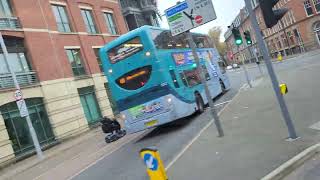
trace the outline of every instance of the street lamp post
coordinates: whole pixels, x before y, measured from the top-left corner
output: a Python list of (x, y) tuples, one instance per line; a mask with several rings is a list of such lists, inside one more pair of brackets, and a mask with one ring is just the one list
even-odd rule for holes
[[(25, 107), (24, 111), (26, 111), (26, 116), (25, 116), (27, 124), (28, 124), (29, 131), (33, 141), (37, 155), (40, 160), (44, 159), (44, 158), (37, 135), (31, 121), (28, 110)], [(0, 31), (0, 42), (2, 50), (3, 50), (5, 63), (8, 69), (11, 74), (16, 90), (19, 90), (20, 92), (20, 87), (16, 77), (16, 75), (11, 66), (9, 62), (8, 64), (8, 52), (2, 36), (2, 34)], [(24, 101), (23, 99), (20, 100)]]

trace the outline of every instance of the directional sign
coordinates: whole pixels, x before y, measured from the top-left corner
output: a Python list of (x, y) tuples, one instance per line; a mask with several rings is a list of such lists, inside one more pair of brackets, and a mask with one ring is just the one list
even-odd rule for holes
[(20, 89), (17, 89), (14, 94), (15, 100), (18, 101), (22, 99), (23, 98), (22, 93)]
[(150, 154), (145, 154), (144, 157), (144, 161), (146, 165), (149, 169), (153, 171), (157, 171), (158, 167), (158, 163), (157, 159), (156, 159)]
[(29, 115), (27, 107), (25, 101), (22, 99), (18, 101), (16, 101), (16, 103), (20, 112), (20, 116), (23, 117), (25, 117)]
[(159, 153), (157, 149), (155, 148), (145, 148), (140, 151), (140, 155), (144, 162), (147, 168), (147, 172), (150, 178), (150, 180), (168, 180), (164, 166)]
[(177, 35), (202, 25), (216, 19), (216, 15), (212, 2), (212, 0), (187, 0), (177, 5), (166, 10), (165, 13), (167, 17), (170, 28), (173, 36)]

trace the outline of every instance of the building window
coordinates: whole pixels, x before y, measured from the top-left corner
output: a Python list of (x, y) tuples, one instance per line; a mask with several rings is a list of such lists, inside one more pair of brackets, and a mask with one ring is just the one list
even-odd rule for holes
[[(8, 56), (8, 61), (7, 61), (11, 68), (13, 68), (13, 71), (17, 73), (21, 73), (30, 72), (31, 69), (26, 58), (24, 53), (9, 53)], [(7, 66), (6, 65), (5, 61), (4, 54), (0, 54), (0, 74), (8, 74), (9, 72), (9, 70)]]
[(104, 13), (104, 17), (108, 28), (109, 32), (114, 35), (118, 34), (116, 23), (115, 23), (113, 14), (111, 13)]
[[(16, 155), (20, 155), (24, 153), (34, 149), (33, 142), (29, 132), (27, 123), (24, 117), (21, 117), (17, 106), (15, 102), (11, 102), (0, 107), (0, 113), (3, 117), (8, 134), (10, 139), (12, 143), (13, 149)], [(47, 144), (55, 140), (55, 138), (52, 129), (42, 98), (33, 98), (29, 99), (25, 99), (28, 108), (30, 117), (34, 128), (37, 134), (37, 136), (41, 145)]]
[(12, 13), (10, 5), (8, 1), (9, 0), (0, 0), (0, 17), (11, 17), (12, 15)]
[(95, 93), (94, 86), (88, 86), (90, 87), (79, 88), (78, 91), (83, 109), (87, 120), (89, 125), (95, 124), (100, 121), (100, 120), (102, 116), (98, 103)]
[(104, 72), (102, 63), (101, 59), (99, 55), (99, 52), (100, 48), (94, 48), (94, 52), (99, 66), (101, 72), (103, 73)]
[(92, 34), (96, 34), (98, 33), (96, 25), (94, 21), (93, 14), (92, 15), (92, 10), (82, 9), (81, 8), (81, 12), (83, 19), (84, 20), (87, 32)]
[(320, 11), (320, 0), (313, 0), (316, 10), (319, 14)]
[(81, 54), (79, 49), (70, 49), (66, 50), (67, 55), (72, 68), (72, 69), (74, 76), (79, 76), (84, 75), (86, 74), (85, 69), (82, 63), (82, 61)]
[(52, 5), (52, 9), (57, 23), (58, 31), (63, 32), (71, 32), (71, 26), (69, 21), (68, 16), (66, 12), (66, 8), (63, 6), (56, 5)]
[(305, 2), (304, 0), (304, 7), (307, 14), (307, 16), (309, 16), (313, 15), (313, 11), (312, 6), (310, 0), (306, 0)]

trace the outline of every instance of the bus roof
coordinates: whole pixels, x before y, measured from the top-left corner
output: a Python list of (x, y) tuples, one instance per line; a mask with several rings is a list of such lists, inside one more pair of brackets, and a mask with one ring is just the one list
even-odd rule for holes
[[(129, 33), (124, 34), (112, 41), (106, 44), (103, 48), (104, 50), (113, 48), (114, 47), (124, 42), (133, 38), (134, 36), (150, 29), (158, 30), (169, 31), (169, 29), (165, 29), (163, 28), (157, 27), (146, 25), (143, 26), (134, 30), (127, 32)], [(200, 35), (204, 35), (206, 34), (196, 33), (191, 33), (194, 34)]]

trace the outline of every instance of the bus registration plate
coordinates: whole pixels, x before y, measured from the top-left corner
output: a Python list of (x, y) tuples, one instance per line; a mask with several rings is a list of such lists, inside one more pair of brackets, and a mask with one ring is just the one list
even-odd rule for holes
[(146, 127), (150, 127), (154, 126), (158, 124), (158, 120), (151, 120), (153, 121), (146, 122), (145, 125)]

